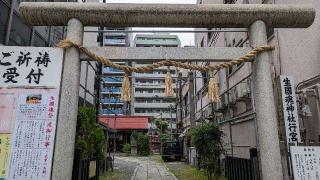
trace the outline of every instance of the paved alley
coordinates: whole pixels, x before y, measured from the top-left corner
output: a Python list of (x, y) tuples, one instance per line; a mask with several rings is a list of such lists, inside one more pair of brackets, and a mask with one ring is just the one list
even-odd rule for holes
[(116, 156), (115, 159), (115, 169), (119, 169), (122, 172), (126, 173), (126, 179), (137, 180), (175, 180), (177, 179), (166, 167), (164, 163), (157, 162), (157, 160), (151, 156), (145, 157), (130, 157)]

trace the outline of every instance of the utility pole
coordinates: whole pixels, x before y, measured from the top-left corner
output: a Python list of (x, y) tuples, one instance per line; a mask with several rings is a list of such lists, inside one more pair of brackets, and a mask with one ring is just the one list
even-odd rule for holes
[(163, 146), (161, 138), (162, 136), (162, 129), (163, 131), (162, 126), (162, 111), (160, 114), (161, 121), (160, 126), (160, 155), (162, 155), (162, 144)]
[(171, 105), (169, 106), (170, 110), (170, 132), (171, 132), (170, 136), (171, 142), (173, 140), (173, 136), (172, 123), (172, 114), (173, 106)]
[(182, 108), (182, 73), (180, 72), (179, 71), (177, 85), (178, 89), (177, 93), (178, 93), (176, 98), (178, 103), (176, 103), (177, 107), (175, 108), (177, 108), (176, 115), (176, 131), (179, 127), (179, 129), (183, 127), (182, 122), (183, 113)]
[(113, 145), (113, 168), (114, 166), (114, 162), (115, 158), (114, 158), (116, 150), (116, 121), (117, 115), (115, 112), (114, 126), (114, 130), (115, 130), (114, 134)]
[(190, 120), (190, 125), (191, 127), (195, 127), (195, 112), (194, 95), (194, 74), (193, 72), (189, 72), (188, 77), (189, 75), (189, 104)]

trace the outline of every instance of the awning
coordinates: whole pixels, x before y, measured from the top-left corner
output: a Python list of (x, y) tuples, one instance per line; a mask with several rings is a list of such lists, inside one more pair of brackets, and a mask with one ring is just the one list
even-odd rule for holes
[(110, 128), (118, 130), (144, 130), (148, 129), (148, 121), (149, 117), (147, 116), (99, 116), (99, 123), (102, 124), (106, 125)]

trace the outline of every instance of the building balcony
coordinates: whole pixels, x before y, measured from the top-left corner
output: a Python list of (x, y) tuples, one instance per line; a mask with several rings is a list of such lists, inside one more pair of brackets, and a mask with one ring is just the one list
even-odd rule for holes
[(168, 108), (169, 106), (173, 106), (174, 108), (175, 104), (173, 103), (143, 103), (135, 102), (134, 105), (135, 108)]
[(101, 79), (105, 82), (103, 83), (116, 84), (121, 84), (123, 80), (123, 78), (121, 77), (105, 77)]
[(99, 100), (101, 101), (99, 102), (106, 104), (110, 103), (111, 104), (123, 104), (123, 101), (119, 99), (121, 98), (104, 98)]
[[(141, 116), (148, 116), (156, 118), (160, 118), (161, 117), (160, 113), (134, 113), (134, 115)], [(171, 117), (170, 113), (162, 113), (162, 118), (166, 118), (167, 119), (171, 118)], [(172, 113), (172, 119), (175, 119), (176, 118), (176, 114), (174, 113)]]
[(126, 45), (126, 40), (124, 39), (104, 39), (104, 44), (105, 46), (112, 45), (118, 45), (122, 46)]
[(124, 113), (122, 109), (102, 109), (101, 111), (100, 109), (100, 114), (107, 115), (116, 115), (114, 114), (119, 115), (123, 115)]
[(107, 37), (125, 37), (128, 35), (126, 33), (122, 32), (108, 32), (104, 33), (104, 36)]
[(134, 97), (139, 97), (154, 98), (176, 98), (176, 93), (173, 94), (173, 96), (169, 97), (165, 95), (167, 94), (163, 93), (141, 93), (135, 92), (134, 95)]
[[(137, 88), (150, 89), (165, 89), (166, 85), (164, 83), (160, 84), (156, 83), (135, 83), (135, 87)], [(172, 85), (173, 89), (176, 89), (176, 85), (174, 82)]]
[[(166, 71), (167, 70), (167, 66), (160, 66), (162, 67), (158, 67), (157, 70), (165, 70)], [(145, 66), (148, 64), (135, 64), (135, 67), (140, 67)], [(170, 69), (173, 70), (173, 69), (174, 68)], [(174, 72), (173, 74), (175, 74)]]
[(121, 92), (121, 88), (119, 87), (115, 87), (113, 88), (103, 88), (101, 89), (101, 93), (106, 94), (120, 94)]
[(124, 74), (124, 71), (116, 69), (109, 67), (105, 67), (104, 69), (103, 67), (102, 73), (107, 74)]
[[(137, 78), (142, 79), (145, 77), (149, 78), (148, 79), (152, 78), (154, 79), (161, 78), (161, 79), (165, 77), (166, 75), (167, 74), (162, 74), (146, 73), (136, 73), (133, 75)], [(176, 74), (172, 74), (172, 77), (175, 78), (178, 76)]]

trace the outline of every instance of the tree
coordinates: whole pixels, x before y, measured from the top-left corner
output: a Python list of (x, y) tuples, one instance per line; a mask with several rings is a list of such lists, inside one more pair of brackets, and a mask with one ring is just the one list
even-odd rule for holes
[(197, 126), (193, 128), (191, 128), (190, 133), (192, 142), (195, 147), (196, 147), (198, 154), (200, 157), (199, 162), (204, 166), (207, 171), (208, 179), (210, 180), (214, 178), (214, 176), (220, 176), (221, 174), (220, 161), (220, 155), (225, 152), (224, 151), (223, 146), (223, 142), (222, 138), (224, 134), (223, 133), (219, 128), (218, 124), (212, 123), (204, 123), (202, 124)]
[(144, 132), (133, 131), (131, 135), (131, 142), (133, 143), (137, 143), (137, 147), (138, 155), (145, 156), (149, 155), (150, 153), (149, 143), (149, 139), (147, 135), (148, 134), (142, 133)]
[(94, 108), (88, 107), (79, 107), (77, 121), (76, 140), (75, 147), (76, 151), (80, 153), (80, 158), (84, 159), (89, 158), (97, 157), (99, 159), (104, 159), (104, 156), (105, 138), (103, 130), (96, 124), (96, 111)]
[(157, 128), (157, 130), (161, 133), (165, 133), (168, 129), (169, 125), (168, 122), (167, 122), (160, 118), (159, 118), (155, 120), (155, 124)]
[(160, 118), (159, 118), (155, 120), (155, 124), (157, 128), (157, 130), (160, 135), (160, 154), (162, 154), (162, 151), (163, 143), (170, 141), (170, 134), (168, 133), (168, 129), (169, 125), (168, 122), (167, 122)]

